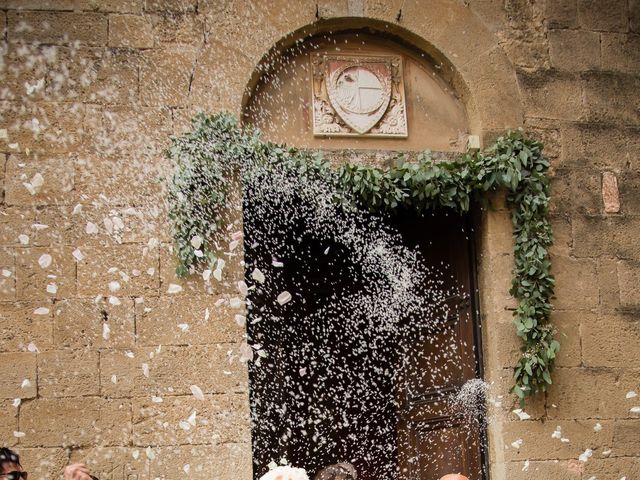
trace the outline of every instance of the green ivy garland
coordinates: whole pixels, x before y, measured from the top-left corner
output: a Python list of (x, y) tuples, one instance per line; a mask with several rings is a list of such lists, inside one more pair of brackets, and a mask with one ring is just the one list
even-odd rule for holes
[(395, 157), (396, 166), (388, 169), (347, 163), (334, 167), (318, 153), (297, 150), (262, 141), (259, 132), (240, 128), (230, 114), (199, 115), (194, 118), (192, 132), (174, 139), (167, 153), (176, 168), (168, 187), (170, 215), (178, 258), (177, 274), (184, 276), (193, 271), (198, 263), (214, 264), (217, 255), (206, 241), (197, 250), (192, 244), (193, 237), (209, 238), (217, 228), (228, 197), (228, 181), (239, 159), (250, 158), (263, 163), (266, 168), (286, 167), (306, 176), (328, 179), (349, 198), (356, 198), (371, 209), (392, 209), (401, 206), (420, 210), (437, 207), (447, 207), (462, 212), (468, 212), (472, 198), (481, 197), (482, 193), (506, 188), (508, 203), (512, 210), (515, 264), (510, 292), (518, 301), (514, 322), (522, 342), (522, 354), (514, 372), (515, 385), (511, 388), (523, 404), (525, 398), (545, 391), (552, 382), (550, 373), (561, 344), (553, 338), (554, 329), (549, 321), (554, 284), (548, 250), (553, 241), (548, 212), (550, 186), (547, 174), (549, 163), (542, 153), (543, 145), (517, 131), (498, 138), (494, 144), (483, 152), (466, 153), (454, 162), (434, 162), (427, 153), (420, 154), (416, 162), (409, 162), (400, 154)]

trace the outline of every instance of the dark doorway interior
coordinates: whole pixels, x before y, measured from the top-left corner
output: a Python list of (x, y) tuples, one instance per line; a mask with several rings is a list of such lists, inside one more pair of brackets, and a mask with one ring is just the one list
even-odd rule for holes
[[(463, 416), (449, 401), (466, 381), (480, 376), (479, 337), (474, 319), (475, 304), (472, 241), (469, 218), (444, 210), (422, 214), (411, 211), (397, 214), (388, 220), (400, 232), (403, 243), (420, 251), (427, 265), (441, 274), (443, 287), (455, 293), (447, 297), (441, 318), (429, 327), (416, 327), (411, 318), (398, 319), (402, 332), (378, 332), (356, 312), (337, 312), (309, 321), (305, 321), (322, 307), (329, 313), (335, 300), (357, 292), (363, 288), (362, 280), (353, 279), (358, 266), (352, 262), (350, 252), (336, 243), (321, 242), (306, 234), (302, 225), (280, 231), (279, 241), (291, 246), (286, 258), (278, 258), (282, 266), (273, 266), (272, 251), (255, 241), (262, 226), (259, 221), (245, 221), (246, 274), (250, 284), (252, 270), (258, 265), (268, 278), (251, 296), (253, 303), (249, 313), (247, 327), (249, 338), (265, 347), (268, 357), (249, 365), (254, 475), (256, 479), (265, 473), (270, 462), (286, 458), (289, 463), (306, 468), (312, 478), (323, 466), (344, 461), (353, 463), (361, 480), (400, 479), (436, 480), (446, 473), (464, 473), (474, 480), (484, 478), (482, 424)], [(282, 289), (292, 293), (293, 301), (283, 306), (274, 301), (274, 295)], [(255, 207), (245, 200), (245, 210)]]

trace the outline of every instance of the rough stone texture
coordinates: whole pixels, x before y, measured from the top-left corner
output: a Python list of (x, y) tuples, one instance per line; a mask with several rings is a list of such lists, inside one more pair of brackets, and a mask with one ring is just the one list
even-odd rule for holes
[[(251, 473), (246, 367), (233, 360), (242, 332), (229, 308), (214, 305), (217, 299), (237, 296), (234, 285), (243, 276), (242, 253), (229, 259), (222, 282), (204, 285), (198, 276), (177, 279), (164, 200), (166, 193), (159, 180), (170, 168), (162, 153), (171, 134), (187, 132), (193, 113), (227, 110), (239, 115), (258, 62), (280, 41), (291, 42), (307, 35), (317, 16), (329, 25), (339, 16), (371, 17), (379, 28), (401, 36), (451, 71), (455, 94), (465, 103), (472, 132), (486, 144), (509, 128), (523, 127), (544, 141), (552, 170), (552, 267), (557, 280), (552, 319), (562, 346), (549, 393), (525, 405), (532, 420), (519, 422), (511, 411), (519, 405), (509, 391), (520, 344), (511, 323), (515, 300), (508, 294), (513, 264), (510, 216), (502, 194), (478, 218), (478, 277), (486, 378), (491, 385), (490, 478), (574, 480), (640, 478), (639, 418), (629, 410), (640, 402), (624, 397), (631, 390), (639, 391), (640, 213), (640, 0), (405, 0), (273, 0), (1, 0), (0, 15), (4, 67), (0, 72), (0, 129), (7, 129), (7, 138), (0, 138), (0, 399), (0, 442), (18, 448), (33, 478), (58, 478), (68, 461), (87, 461), (98, 478), (181, 479), (188, 463), (190, 479), (250, 479)], [(185, 431), (178, 424), (196, 410), (198, 427)], [(25, 186), (39, 173), (45, 183), (32, 195)], [(190, 385), (199, 385), (206, 395), (203, 402), (191, 395)], [(576, 459), (588, 447), (595, 454), (585, 465)], [(550, 438), (558, 425), (570, 443)], [(25, 89), (42, 79), (45, 87), (30, 95)], [(54, 257), (45, 270), (37, 262), (44, 253)], [(172, 283), (183, 288), (178, 294), (167, 293)], [(519, 450), (510, 446), (518, 437), (525, 441)], [(97, 233), (86, 233), (88, 222), (96, 225)], [(16, 397), (24, 399), (18, 409), (11, 404)], [(230, 216), (239, 226), (242, 212)], [(78, 247), (83, 260), (72, 257)], [(278, 52), (264, 61), (279, 60)]]
[(149, 48), (153, 47), (153, 38), (152, 25), (149, 20), (142, 16), (113, 14), (109, 16), (109, 38), (108, 43), (110, 47), (139, 48)]

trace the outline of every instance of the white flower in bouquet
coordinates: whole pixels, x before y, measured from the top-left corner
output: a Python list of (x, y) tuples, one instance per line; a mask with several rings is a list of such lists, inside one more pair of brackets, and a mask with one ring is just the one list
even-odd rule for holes
[(305, 470), (301, 468), (297, 468), (284, 465), (286, 466), (279, 466), (272, 469), (260, 478), (260, 480), (310, 480)]

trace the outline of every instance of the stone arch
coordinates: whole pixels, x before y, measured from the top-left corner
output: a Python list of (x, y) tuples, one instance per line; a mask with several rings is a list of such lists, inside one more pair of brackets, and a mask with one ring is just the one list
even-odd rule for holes
[[(425, 54), (444, 67), (442, 72), (450, 78), (458, 93), (463, 96), (471, 133), (484, 138), (506, 130), (520, 127), (523, 123), (523, 108), (514, 68), (498, 44), (498, 39), (468, 8), (446, 2), (429, 2), (432, 9), (413, 1), (404, 6), (400, 20), (386, 21), (381, 14), (376, 17), (338, 17), (323, 19), (296, 29), (280, 38), (262, 57), (248, 78), (242, 96), (240, 111), (244, 111), (261, 78), (275, 59), (284, 52), (311, 37), (357, 29), (371, 33), (389, 36), (398, 43)], [(412, 12), (420, 7), (420, 11)]]

